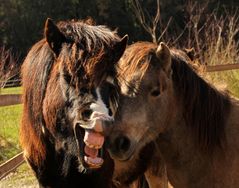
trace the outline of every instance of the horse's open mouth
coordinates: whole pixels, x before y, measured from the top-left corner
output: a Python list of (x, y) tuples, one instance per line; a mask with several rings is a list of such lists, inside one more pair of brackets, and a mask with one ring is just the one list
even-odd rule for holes
[(84, 168), (89, 169), (97, 169), (101, 167), (104, 161), (103, 158), (103, 144), (104, 140), (102, 140), (102, 136), (97, 135), (100, 133), (96, 133), (91, 130), (87, 130), (79, 126), (81, 125), (77, 124), (76, 124), (74, 129), (75, 135), (77, 141), (79, 156), (81, 164)]

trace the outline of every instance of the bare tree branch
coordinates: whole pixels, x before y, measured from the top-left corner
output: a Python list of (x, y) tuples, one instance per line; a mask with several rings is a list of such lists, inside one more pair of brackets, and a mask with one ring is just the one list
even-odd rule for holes
[(6, 49), (3, 45), (3, 47), (0, 47), (0, 88), (3, 88), (8, 80), (9, 80), (18, 74), (19, 74), (20, 69), (20, 65), (17, 63), (19, 58), (19, 56), (15, 56), (13, 55), (11, 50), (10, 49)]
[(156, 40), (158, 41), (162, 40), (161, 39), (164, 35), (168, 29), (169, 26), (172, 20), (172, 18), (171, 16), (165, 28), (158, 39)]
[[(157, 8), (156, 15), (153, 17), (150, 16), (147, 11), (146, 9), (145, 11), (147, 15), (148, 13), (148, 16), (146, 17), (150, 20), (146, 20), (144, 11), (140, 3), (139, 4), (139, 0), (132, 0), (132, 4), (133, 10), (136, 16), (136, 17), (139, 21), (141, 25), (147, 33), (149, 33), (152, 38), (152, 41), (157, 44), (158, 43), (157, 34), (157, 27), (159, 27), (160, 15), (161, 17), (160, 10), (160, 2), (161, 1), (157, 0)], [(164, 31), (159, 38), (160, 39), (166, 31), (168, 27), (168, 25), (164, 30)], [(168, 23), (169, 23), (172, 21), (170, 20)]]

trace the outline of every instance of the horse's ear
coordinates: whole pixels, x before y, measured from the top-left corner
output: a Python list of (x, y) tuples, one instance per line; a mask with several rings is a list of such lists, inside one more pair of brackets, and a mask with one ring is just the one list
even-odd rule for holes
[(165, 43), (161, 42), (160, 43), (156, 51), (156, 55), (158, 59), (159, 59), (161, 64), (163, 68), (166, 72), (167, 73), (169, 74), (171, 71), (171, 55), (170, 51), (168, 47)]
[(59, 55), (62, 45), (62, 43), (66, 41), (65, 37), (58, 28), (53, 22), (51, 19), (47, 18), (46, 22), (45, 23), (44, 34), (47, 42), (50, 47), (57, 56)]
[(196, 53), (194, 48), (190, 48), (190, 49), (185, 48), (184, 51), (190, 59), (191, 61), (195, 60), (196, 56)]
[(113, 46), (113, 49), (114, 59), (116, 62), (120, 59), (124, 52), (126, 48), (128, 41), (128, 35), (125, 35), (122, 39)]

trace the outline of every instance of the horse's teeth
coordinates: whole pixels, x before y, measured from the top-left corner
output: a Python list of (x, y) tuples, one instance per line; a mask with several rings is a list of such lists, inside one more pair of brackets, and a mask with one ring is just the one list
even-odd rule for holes
[(101, 147), (102, 146), (89, 144), (86, 140), (85, 143), (89, 148), (96, 149), (100, 149)]
[(94, 158), (89, 157), (85, 156), (84, 157), (85, 162), (89, 165), (90, 168), (100, 168), (102, 165), (104, 161), (103, 159), (98, 157)]
[(86, 130), (85, 133), (84, 137), (84, 141), (88, 147), (96, 149), (98, 149), (102, 147), (104, 142), (104, 138), (101, 134), (94, 132), (92, 132), (88, 130)]

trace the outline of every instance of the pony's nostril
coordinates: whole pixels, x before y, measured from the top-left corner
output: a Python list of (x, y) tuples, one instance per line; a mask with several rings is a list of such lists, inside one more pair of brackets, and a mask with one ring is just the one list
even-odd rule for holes
[(116, 150), (119, 151), (124, 152), (128, 151), (128, 150), (130, 147), (130, 141), (127, 137), (123, 136), (118, 137), (116, 138), (114, 143), (115, 147)]
[(92, 110), (91, 109), (87, 109), (83, 111), (82, 111), (81, 115), (83, 119), (89, 119), (92, 113)]

